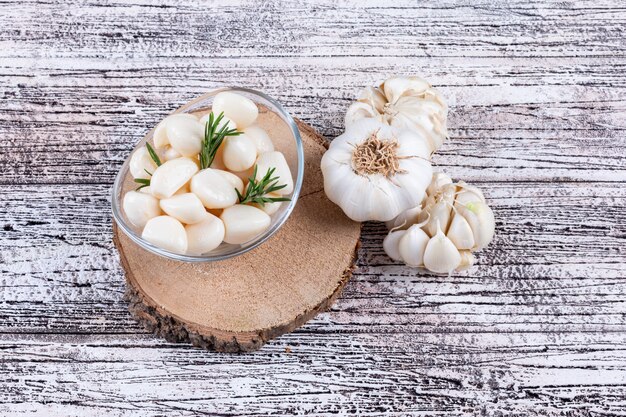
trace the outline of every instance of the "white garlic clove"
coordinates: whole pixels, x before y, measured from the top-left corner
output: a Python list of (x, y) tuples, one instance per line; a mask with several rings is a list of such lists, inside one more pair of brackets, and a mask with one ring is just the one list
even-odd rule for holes
[(219, 147), (211, 164), (209, 167), (210, 168), (221, 170), (225, 170), (226, 168), (223, 158), (224, 149), (223, 142), (222, 145)]
[(450, 273), (456, 269), (461, 263), (461, 255), (451, 240), (444, 235), (439, 226), (437, 232), (429, 241), (426, 247), (423, 258), (424, 267), (429, 270), (436, 273)]
[(253, 166), (256, 160), (257, 154), (256, 146), (253, 140), (245, 134), (243, 134), (236, 136), (231, 136), (224, 139), (223, 145), (223, 158), (224, 164), (229, 171), (243, 171), (248, 169)]
[(443, 230), (447, 230), (450, 221), (452, 210), (452, 203), (445, 201), (439, 201), (432, 206), (428, 211), (430, 215), (429, 219), (424, 228), (424, 229), (430, 236), (434, 236), (437, 232), (437, 225), (440, 224)]
[(389, 230), (394, 229), (399, 229), (406, 230), (414, 224), (418, 223), (420, 214), (423, 209), (419, 206), (406, 210), (398, 215), (395, 219), (386, 222), (386, 225)]
[(380, 89), (372, 87), (366, 87), (362, 92), (358, 100), (359, 102), (366, 103), (377, 110), (380, 113), (384, 113), (385, 109), (385, 105), (387, 104), (387, 99), (384, 95)]
[(406, 232), (402, 238), (398, 241), (398, 249), (401, 259), (403, 259), (406, 264), (410, 266), (422, 266), (425, 249), (430, 239), (430, 237), (417, 225), (412, 225)]
[(491, 242), (495, 232), (495, 220), (493, 212), (487, 204), (482, 202), (471, 202), (464, 205), (459, 205), (457, 208), (458, 213), (462, 215), (467, 221), (471, 228), (474, 235), (475, 244), (472, 250), (478, 250), (483, 248)]
[(388, 233), (383, 242), (383, 248), (386, 254), (392, 259), (396, 261), (403, 261), (399, 251), (399, 242), (402, 237), (406, 234), (406, 230), (393, 230)]
[(170, 146), (167, 146), (163, 155), (163, 160), (167, 161), (179, 158), (182, 156), (177, 150)]
[(224, 239), (225, 231), (224, 225), (221, 219), (209, 213), (205, 213), (205, 216), (203, 220), (194, 224), (185, 226), (188, 241), (187, 254), (200, 255), (210, 251), (218, 247)]
[(252, 139), (256, 147), (257, 154), (274, 151), (274, 147), (273, 143), (271, 139), (265, 130), (258, 126), (254, 125), (246, 128), (243, 131), (245, 135)]
[(448, 230), (446, 234), (449, 239), (453, 242), (458, 249), (472, 249), (475, 245), (474, 235), (471, 226), (464, 217), (458, 214), (454, 214)]
[(142, 187), (142, 188), (137, 191), (144, 194), (152, 195), (151, 187), (149, 186), (145, 186), (147, 187)]
[(422, 94), (431, 87), (430, 83), (419, 77), (392, 77), (383, 82), (380, 87), (390, 103), (396, 103), (402, 96), (409, 95), (418, 95)]
[[(225, 116), (223, 116), (220, 122), (217, 126), (216, 131), (219, 132), (226, 124), (228, 129), (237, 129), (237, 127), (236, 123), (229, 118)], [(204, 129), (206, 125), (209, 121), (211, 113), (208, 113), (203, 116), (199, 120)], [(219, 113), (217, 114), (214, 113), (214, 118), (218, 117)]]
[(213, 101), (212, 110), (216, 116), (223, 112), (225, 116), (235, 122), (239, 130), (241, 130), (253, 124), (258, 116), (258, 109), (255, 103), (251, 100), (239, 94), (231, 92), (221, 92), (215, 96)]
[(457, 189), (458, 189), (455, 202), (458, 205), (464, 205), (468, 203), (475, 202), (480, 202), (485, 203), (486, 201), (484, 196), (482, 192), (478, 187), (472, 186), (462, 181), (457, 182)]
[(458, 271), (465, 270), (471, 267), (475, 262), (475, 258), (473, 254), (469, 251), (467, 250), (462, 250), (461, 252), (460, 250), (461, 257), (461, 261), (459, 265), (456, 269)]
[(183, 194), (190, 193), (191, 192), (190, 187), (190, 181), (189, 181), (186, 183), (181, 187), (174, 193), (174, 196)]
[(234, 173), (233, 173), (226, 171), (221, 170), (217, 170), (220, 175), (229, 183), (230, 183), (232, 187), (236, 189), (241, 193), (243, 193), (245, 189), (244, 184), (241, 178)]
[(146, 147), (144, 146), (134, 151), (130, 159), (129, 166), (130, 171), (133, 178), (150, 179), (150, 174), (148, 173), (153, 173), (157, 167), (155, 163), (152, 159)]
[(251, 240), (265, 231), (270, 226), (271, 220), (270, 216), (257, 208), (247, 205), (242, 205), (238, 204), (225, 209), (220, 217), (224, 223), (225, 229), (224, 241), (233, 244), (241, 244)]
[(163, 199), (159, 202), (161, 209), (170, 216), (175, 218), (181, 222), (187, 224), (193, 224), (202, 221), (205, 217), (206, 211), (200, 199), (194, 193), (182, 193), (184, 194), (175, 195), (169, 198)]
[(186, 252), (188, 243), (186, 233), (182, 224), (174, 218), (169, 216), (164, 215), (150, 219), (146, 224), (142, 233), (142, 238), (147, 241), (159, 247), (175, 253), (183, 254)]
[(283, 195), (290, 194), (293, 190), (293, 180), (290, 169), (284, 156), (281, 152), (275, 151), (267, 152), (259, 155), (256, 161), (257, 169), (256, 179), (258, 180), (262, 179), (271, 168), (275, 168), (272, 177), (278, 177), (277, 185), (285, 185), (285, 187), (275, 192), (278, 194)]
[(129, 221), (134, 225), (141, 228), (151, 219), (160, 215), (161, 211), (158, 200), (151, 195), (134, 191), (130, 191), (125, 194), (123, 201), (123, 209)]
[(438, 192), (445, 186), (449, 184), (452, 184), (452, 180), (450, 176), (445, 173), (441, 172), (434, 172), (430, 185), (428, 187), (426, 192), (428, 196), (434, 195)]
[(171, 120), (180, 119), (185, 119), (193, 121), (197, 121), (196, 115), (184, 113), (180, 113), (178, 114), (170, 115), (161, 121), (157, 126), (153, 134), (153, 143), (155, 148), (159, 149), (164, 147), (170, 144), (167, 132), (167, 125)]
[(230, 207), (237, 203), (238, 199), (237, 193), (235, 189), (241, 182), (241, 189), (243, 189), (243, 184), (239, 178), (232, 174), (219, 170), (211, 168), (207, 168), (194, 175), (191, 181), (191, 190), (201, 201), (206, 208), (211, 209), (216, 209)]
[(357, 122), (362, 119), (376, 119), (382, 121), (380, 116), (376, 109), (368, 103), (360, 102), (353, 102), (349, 107), (346, 113), (344, 121), (345, 127), (347, 128), (351, 126)]
[(166, 131), (169, 142), (172, 148), (182, 155), (188, 157), (192, 157), (200, 153), (202, 141), (204, 136), (204, 128), (198, 121), (182, 115), (174, 115), (169, 117), (166, 126)]
[(173, 160), (167, 161), (156, 169), (151, 178), (150, 185), (153, 196), (161, 199), (170, 197), (190, 180), (198, 170), (198, 165), (193, 159), (181, 157)]

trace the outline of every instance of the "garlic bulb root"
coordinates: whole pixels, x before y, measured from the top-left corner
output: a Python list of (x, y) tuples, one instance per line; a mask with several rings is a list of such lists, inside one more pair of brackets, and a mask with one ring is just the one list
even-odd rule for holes
[(401, 261), (410, 266), (423, 267), (435, 273), (448, 274), (471, 267), (475, 261), (473, 252), (481, 249), (488, 245), (493, 238), (495, 231), (495, 219), (492, 210), (487, 204), (483, 194), (479, 189), (462, 181), (455, 182), (445, 173), (434, 173), (431, 182), (426, 191), (426, 196), (420, 205), (403, 212), (386, 225), (392, 228), (383, 243), (384, 251), (394, 260)]

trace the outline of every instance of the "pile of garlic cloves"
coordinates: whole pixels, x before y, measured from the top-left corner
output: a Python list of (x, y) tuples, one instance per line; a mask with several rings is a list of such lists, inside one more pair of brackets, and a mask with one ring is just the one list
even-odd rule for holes
[(383, 244), (384, 249), (390, 258), (410, 266), (424, 268), (435, 273), (448, 274), (471, 267), (475, 261), (473, 253), (489, 244), (495, 233), (495, 218), (480, 190), (462, 181), (454, 182), (446, 173), (433, 172), (430, 160), (433, 153), (440, 148), (447, 137), (447, 106), (440, 93), (420, 77), (391, 77), (377, 87), (368, 87), (348, 109), (345, 118), (346, 131), (333, 141), (322, 160), (325, 190), (329, 199), (341, 207), (348, 217), (356, 221), (385, 221), (390, 231)]

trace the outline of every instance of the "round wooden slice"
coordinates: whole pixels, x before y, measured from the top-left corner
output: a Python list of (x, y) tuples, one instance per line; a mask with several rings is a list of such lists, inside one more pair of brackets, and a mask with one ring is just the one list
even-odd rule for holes
[(311, 127), (298, 121), (305, 151), (305, 179), (297, 205), (288, 220), (274, 236), (252, 251), (225, 261), (206, 263), (185, 263), (162, 258), (145, 250), (134, 243), (114, 225), (114, 242), (119, 251), (127, 282), (127, 297), (130, 312), (151, 331), (169, 341), (190, 342), (195, 346), (227, 352), (252, 351), (260, 348), (267, 341), (297, 328), (333, 303), (351, 275), (355, 260), (360, 234), (360, 224), (349, 220), (340, 209), (328, 200), (324, 193), (320, 162), (326, 146), (324, 139)]

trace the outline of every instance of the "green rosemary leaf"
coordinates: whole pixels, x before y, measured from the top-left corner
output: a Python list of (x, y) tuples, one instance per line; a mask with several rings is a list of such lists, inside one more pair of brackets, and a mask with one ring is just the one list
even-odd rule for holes
[(161, 163), (160, 159), (153, 148), (152, 147), (148, 142), (146, 142), (146, 146), (150, 156), (157, 166), (161, 166), (162, 163)]
[(275, 202), (290, 201), (290, 198), (284, 197), (268, 197), (267, 194), (284, 188), (287, 184), (277, 185), (279, 177), (271, 177), (275, 171), (275, 168), (269, 168), (265, 175), (259, 180), (256, 179), (258, 167), (259, 166), (255, 165), (252, 176), (249, 178), (249, 182), (246, 191), (243, 195), (236, 189), (238, 199), (240, 204), (255, 203), (264, 206), (265, 204)]
[(145, 187), (150, 186), (150, 179), (135, 178), (134, 181), (135, 182), (139, 184), (141, 184), (137, 189), (136, 187), (136, 191), (138, 191)]
[(200, 168), (203, 169), (210, 167), (220, 146), (225, 138), (229, 136), (236, 136), (242, 134), (235, 129), (229, 129), (227, 123), (217, 131), (216, 131), (220, 123), (224, 119), (224, 114), (222, 111), (216, 118), (212, 111), (209, 116), (209, 119), (205, 125), (205, 131), (200, 154)]

